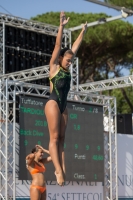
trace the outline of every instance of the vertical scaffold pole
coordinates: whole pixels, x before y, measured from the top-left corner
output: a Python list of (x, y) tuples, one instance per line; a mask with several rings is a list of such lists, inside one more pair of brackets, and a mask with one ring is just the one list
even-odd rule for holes
[(13, 123), (12, 121), (13, 125), (13, 188), (12, 186), (13, 190), (13, 199), (16, 199), (16, 161), (15, 157), (16, 159), (15, 153), (16, 155), (16, 135), (15, 137), (16, 129), (16, 87), (14, 87), (13, 96)]
[(3, 21), (3, 74), (5, 74), (5, 23)]

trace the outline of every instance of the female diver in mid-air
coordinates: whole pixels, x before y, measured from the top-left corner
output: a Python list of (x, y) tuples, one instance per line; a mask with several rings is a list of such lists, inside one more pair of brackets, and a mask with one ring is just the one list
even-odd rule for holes
[(43, 158), (43, 154), (45, 153), (49, 154), (49, 151), (45, 149), (39, 145), (37, 145), (32, 149), (32, 153), (28, 155), (27, 154), (26, 161), (26, 166), (32, 177), (32, 183), (30, 187), (30, 199), (33, 200), (46, 200), (46, 185), (44, 176), (45, 168), (44, 164), (47, 163), (51, 162), (51, 157), (49, 156), (45, 158)]
[(60, 24), (56, 39), (56, 41), (54, 49), (50, 62), (50, 91), (51, 93), (49, 98), (45, 106), (45, 114), (47, 119), (50, 137), (49, 147), (49, 151), (55, 168), (55, 173), (57, 181), (57, 182), (61, 187), (64, 183), (65, 179), (65, 171), (64, 150), (64, 146), (65, 132), (67, 124), (68, 115), (66, 106), (67, 102), (67, 95), (69, 91), (70, 87), (71, 76), (69, 70), (69, 68), (72, 63), (73, 59), (77, 52), (80, 46), (87, 28), (87, 22), (84, 24), (82, 29), (79, 35), (73, 45), (71, 49), (67, 48), (61, 49), (62, 44), (62, 40), (63, 30), (65, 26), (68, 23), (69, 19), (68, 17), (66, 20), (65, 13), (61, 11), (60, 16)]

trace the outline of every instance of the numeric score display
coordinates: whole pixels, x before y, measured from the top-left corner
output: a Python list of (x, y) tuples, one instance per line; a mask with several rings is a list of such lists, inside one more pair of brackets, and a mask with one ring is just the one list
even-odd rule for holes
[[(64, 149), (65, 153), (66, 175), (66, 181), (87, 181), (104, 182), (104, 147), (103, 124), (103, 107), (100, 105), (72, 101), (68, 101), (67, 105), (68, 113), (68, 122), (65, 137)], [(46, 98), (31, 96), (23, 96), (23, 94), (20, 98), (20, 144), (19, 169), (20, 167), (19, 175), (19, 179), (27, 180), (31, 178), (25, 167), (25, 157), (30, 153), (32, 148), (37, 144), (41, 145), (48, 150), (49, 138), (48, 126), (44, 112), (44, 107), (46, 103), (47, 99)], [(46, 165), (46, 169), (47, 169), (45, 174), (46, 180), (56, 180), (54, 173), (54, 167), (52, 163)]]

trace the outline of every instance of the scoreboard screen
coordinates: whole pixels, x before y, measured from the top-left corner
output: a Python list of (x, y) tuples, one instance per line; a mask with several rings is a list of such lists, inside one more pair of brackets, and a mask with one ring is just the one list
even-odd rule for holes
[[(64, 146), (65, 154), (66, 176), (66, 181), (81, 181), (100, 182), (104, 182), (104, 146), (103, 123), (103, 106), (95, 104), (82, 102), (72, 101), (67, 101), (68, 117), (68, 122), (65, 137), (65, 141)], [(41, 145), (46, 149), (48, 149), (49, 141), (49, 135), (48, 126), (44, 112), (44, 108), (47, 100), (47, 98), (34, 96), (24, 95), (20, 95), (19, 121), (20, 126), (19, 137), (19, 144), (20, 148), (19, 161), (19, 179), (24, 180), (30, 180), (31, 176), (26, 168), (25, 161), (25, 157), (30, 154), (33, 147), (37, 144)], [(53, 181), (56, 180), (54, 173), (55, 170), (52, 162), (45, 165), (46, 168), (45, 179)], [(46, 153), (44, 157), (48, 156)]]

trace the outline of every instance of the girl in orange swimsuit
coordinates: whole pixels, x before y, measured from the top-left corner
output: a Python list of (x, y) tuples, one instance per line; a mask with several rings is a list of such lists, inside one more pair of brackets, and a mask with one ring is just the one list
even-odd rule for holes
[(49, 154), (49, 152), (50, 151), (46, 150), (39, 145), (36, 145), (35, 148), (32, 149), (32, 153), (27, 156), (26, 159), (26, 166), (32, 177), (32, 183), (30, 187), (30, 199), (33, 200), (46, 200), (46, 186), (45, 182), (44, 173), (46, 170), (44, 164), (49, 162), (51, 161), (51, 157), (49, 156), (45, 158), (43, 158), (43, 154), (45, 153)]

